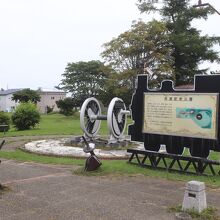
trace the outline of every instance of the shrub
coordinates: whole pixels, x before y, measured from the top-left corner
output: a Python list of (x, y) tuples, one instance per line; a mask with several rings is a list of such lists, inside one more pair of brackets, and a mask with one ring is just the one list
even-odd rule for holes
[(54, 107), (46, 106), (46, 113), (48, 114), (52, 112), (53, 112)]
[(73, 115), (74, 111), (73, 113), (73, 109), (75, 105), (75, 104), (73, 99), (69, 97), (65, 98), (66, 99), (56, 101), (57, 107), (60, 109), (60, 113), (66, 115), (64, 116), (68, 116)]
[(0, 127), (0, 132), (8, 131), (10, 127), (10, 118), (7, 113), (3, 112), (0, 112), (0, 125), (5, 125), (9, 126), (5, 128), (4, 127)]
[(18, 130), (27, 130), (31, 128), (33, 128), (39, 123), (40, 119), (40, 114), (35, 104), (29, 102), (27, 103), (21, 103), (16, 109), (11, 118), (14, 125)]

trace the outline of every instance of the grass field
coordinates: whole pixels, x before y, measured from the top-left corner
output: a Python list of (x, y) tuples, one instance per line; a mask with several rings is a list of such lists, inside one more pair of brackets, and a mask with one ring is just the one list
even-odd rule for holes
[[(127, 176), (139, 175), (150, 176), (164, 178), (172, 180), (179, 180), (183, 181), (196, 180), (202, 181), (213, 187), (220, 188), (220, 176), (203, 176), (189, 175), (176, 173), (172, 173), (165, 171), (141, 168), (135, 165), (129, 164), (128, 165), (127, 160), (102, 160), (103, 164), (100, 169), (94, 172), (85, 173), (83, 170), (83, 167), (85, 163), (85, 159), (78, 159), (59, 157), (42, 156), (28, 153), (20, 150), (12, 151), (5, 151), (4, 149), (0, 151), (0, 158), (12, 159), (20, 161), (29, 161), (41, 163), (61, 164), (68, 165), (78, 165), (82, 167), (75, 172), (79, 175), (120, 175), (129, 175)], [(19, 136), (42, 135), (50, 135), (54, 134), (61, 135), (78, 135), (83, 134), (80, 127), (79, 116), (65, 116), (58, 114), (51, 114), (47, 115), (42, 115), (40, 124), (34, 129), (23, 131), (16, 131), (13, 127), (5, 134), (1, 132), (0, 137), (9, 136)], [(100, 134), (104, 135), (108, 134), (107, 129), (106, 121), (102, 121), (101, 125)], [(220, 160), (220, 153), (216, 152), (212, 152), (210, 158), (216, 160)], [(128, 121), (131, 123), (131, 120)]]
[(85, 159), (80, 159), (61, 157), (44, 156), (40, 155), (33, 154), (21, 151), (20, 149), (15, 151), (0, 151), (0, 157), (7, 159), (13, 159), (19, 161), (26, 161), (33, 162), (50, 164), (73, 165), (77, 165), (81, 167), (73, 173), (80, 175), (117, 175), (136, 176), (141, 175), (146, 176), (150, 176), (158, 178), (163, 178), (171, 180), (180, 181), (185, 181), (196, 180), (204, 182), (211, 187), (218, 188), (220, 187), (220, 175), (214, 176), (201, 176), (185, 174), (182, 174), (174, 172), (169, 172), (162, 170), (158, 170), (146, 168), (142, 168), (136, 165), (128, 163), (128, 160), (102, 160), (102, 165), (97, 171), (91, 172), (84, 172)]
[[(11, 126), (10, 130), (4, 134), (3, 132), (0, 132), (0, 137), (9, 136), (20, 136), (41, 135), (50, 135), (54, 134), (65, 135), (70, 135), (81, 134), (83, 133), (80, 127), (80, 125), (79, 116), (66, 116), (59, 114), (50, 114), (46, 115), (41, 115), (41, 120), (39, 124), (33, 129), (21, 131), (17, 131), (11, 124)], [(107, 126), (106, 121), (102, 121), (101, 124), (100, 134), (107, 134)]]

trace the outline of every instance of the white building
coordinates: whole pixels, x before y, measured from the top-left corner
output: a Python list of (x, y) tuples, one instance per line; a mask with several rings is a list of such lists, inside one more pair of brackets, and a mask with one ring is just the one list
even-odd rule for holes
[(41, 98), (41, 101), (37, 103), (38, 108), (40, 112), (45, 113), (46, 113), (47, 106), (54, 109), (53, 110), (54, 112), (59, 111), (59, 110), (56, 104), (56, 101), (61, 100), (66, 98), (66, 93), (61, 91), (44, 91), (40, 90), (38, 92)]
[[(59, 110), (56, 104), (56, 101), (66, 98), (66, 93), (61, 91), (47, 91), (39, 90), (36, 92), (38, 92), (41, 98), (41, 101), (37, 103), (38, 108), (41, 113), (46, 113), (47, 106), (53, 108), (53, 111), (59, 111)], [(7, 89), (9, 90), (0, 91), (0, 111), (8, 112), (12, 112), (19, 104), (19, 102), (12, 101), (11, 97), (12, 99), (13, 94), (23, 89)]]
[(16, 107), (19, 103), (17, 103), (11, 99), (14, 93), (19, 91), (20, 90), (22, 89), (9, 89), (7, 90), (0, 91), (0, 111), (8, 112), (12, 112)]

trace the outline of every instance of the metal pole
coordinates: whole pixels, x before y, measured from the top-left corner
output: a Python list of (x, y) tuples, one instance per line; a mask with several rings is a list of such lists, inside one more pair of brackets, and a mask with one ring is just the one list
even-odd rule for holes
[(202, 1), (200, 0), (198, 1), (198, 5), (195, 5), (193, 6), (194, 8), (199, 7), (203, 7), (207, 6), (211, 8), (219, 15), (220, 15), (220, 12), (216, 9), (209, 3), (202, 3)]

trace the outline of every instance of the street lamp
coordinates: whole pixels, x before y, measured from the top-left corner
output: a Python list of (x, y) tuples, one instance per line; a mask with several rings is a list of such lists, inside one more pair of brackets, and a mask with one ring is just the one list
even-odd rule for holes
[(215, 9), (210, 3), (202, 3), (202, 0), (198, 0), (198, 4), (193, 6), (193, 7), (197, 8), (195, 7), (202, 7), (207, 6), (213, 9), (216, 13), (220, 15), (220, 12)]

